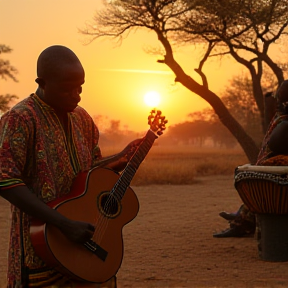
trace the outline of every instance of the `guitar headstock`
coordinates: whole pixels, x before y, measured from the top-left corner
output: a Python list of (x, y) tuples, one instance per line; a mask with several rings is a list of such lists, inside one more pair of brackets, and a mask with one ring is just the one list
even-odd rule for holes
[(159, 110), (154, 109), (152, 110), (151, 110), (150, 114), (148, 117), (148, 124), (150, 125), (150, 129), (156, 134), (159, 136), (163, 134), (163, 132), (166, 128), (165, 126), (168, 121), (169, 120), (165, 120), (165, 116), (162, 116), (162, 112)]

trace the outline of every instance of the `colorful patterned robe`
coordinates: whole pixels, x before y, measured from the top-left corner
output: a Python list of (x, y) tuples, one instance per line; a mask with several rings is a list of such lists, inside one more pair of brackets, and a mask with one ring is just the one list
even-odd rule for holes
[[(2, 116), (0, 123), (0, 189), (7, 189), (19, 185), (25, 185), (42, 200), (46, 203), (56, 198), (69, 193), (72, 182), (78, 172), (90, 170), (102, 156), (98, 144), (99, 132), (92, 119), (84, 109), (78, 106), (74, 111), (68, 114), (68, 130), (67, 137), (53, 109), (42, 101), (35, 93), (20, 102), (8, 112)], [(18, 208), (12, 205), (12, 217), (8, 269), (8, 287), (14, 288), (21, 280), (21, 276), (27, 269), (21, 263), (21, 256), (29, 270), (31, 287), (33, 286), (33, 281), (47, 285), (62, 277), (57, 272), (46, 267), (44, 263), (35, 253), (30, 241), (29, 228), (30, 219), (25, 213), (21, 213)], [(23, 244), (21, 247), (21, 235), (23, 240)]]

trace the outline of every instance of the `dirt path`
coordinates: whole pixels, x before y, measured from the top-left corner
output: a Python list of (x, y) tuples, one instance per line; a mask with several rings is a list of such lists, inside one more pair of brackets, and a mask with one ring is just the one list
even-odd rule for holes
[[(125, 250), (123, 262), (118, 274), (118, 284), (119, 288), (166, 287), (182, 288), (187, 287), (209, 287), (258, 288), (263, 287), (288, 288), (288, 262), (279, 263), (265, 262), (258, 258), (257, 241), (253, 238), (238, 238), (216, 239), (211, 236), (214, 231), (226, 228), (227, 223), (217, 215), (221, 210), (234, 211), (241, 203), (238, 195), (233, 186), (233, 177), (224, 177), (214, 176), (200, 179), (200, 183), (187, 186), (159, 186), (135, 187), (134, 190), (140, 200), (140, 210), (138, 216), (124, 228), (124, 240)], [(0, 280), (0, 288), (4, 287), (8, 236), (8, 216), (9, 212), (8, 205), (0, 198), (0, 231), (1, 235)]]

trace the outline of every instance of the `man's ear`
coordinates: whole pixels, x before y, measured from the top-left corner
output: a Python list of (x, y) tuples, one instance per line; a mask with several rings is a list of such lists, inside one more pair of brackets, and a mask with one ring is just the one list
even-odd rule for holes
[(39, 78), (39, 77), (35, 79), (35, 81), (39, 86), (40, 87), (43, 89), (45, 88), (45, 80), (43, 78)]

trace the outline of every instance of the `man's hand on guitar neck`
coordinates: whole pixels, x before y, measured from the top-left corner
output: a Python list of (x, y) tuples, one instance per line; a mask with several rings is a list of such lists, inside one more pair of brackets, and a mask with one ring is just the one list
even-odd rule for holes
[(127, 164), (138, 148), (139, 146), (142, 142), (144, 138), (140, 138), (142, 139), (137, 139), (131, 142), (119, 153), (121, 157), (120, 160), (126, 164)]
[(106, 167), (114, 170), (119, 172), (123, 170), (139, 146), (142, 142), (144, 138), (140, 138), (133, 141), (128, 144), (122, 151), (117, 154), (101, 159), (96, 165), (98, 167)]
[(123, 170), (126, 166), (129, 161), (136, 151), (143, 140), (143, 138), (139, 139), (137, 139), (129, 143), (118, 155), (118, 160), (112, 169), (113, 169), (119, 172)]

